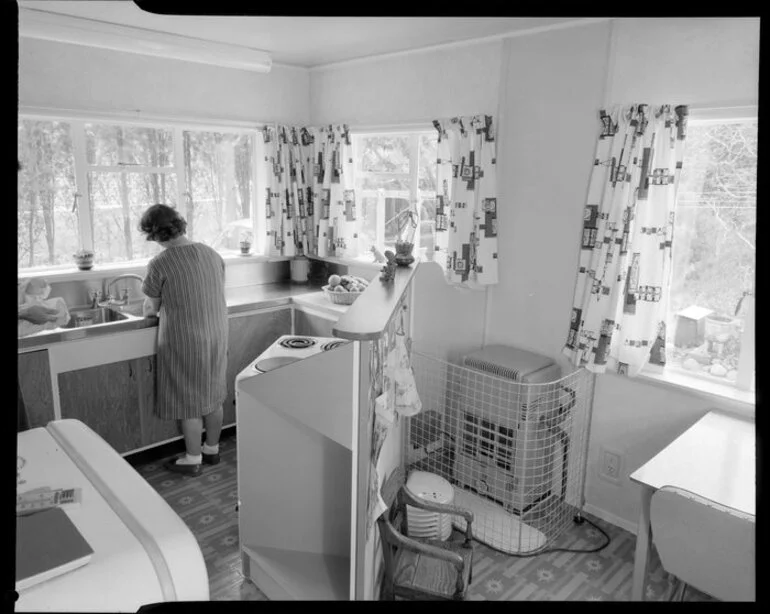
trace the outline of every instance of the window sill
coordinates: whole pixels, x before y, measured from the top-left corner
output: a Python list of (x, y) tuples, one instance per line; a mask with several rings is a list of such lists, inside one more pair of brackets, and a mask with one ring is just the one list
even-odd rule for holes
[(637, 377), (641, 380), (645, 380), (657, 386), (693, 394), (713, 402), (726, 403), (728, 409), (744, 417), (754, 418), (756, 402), (756, 393), (752, 391), (741, 390), (729, 385), (724, 385), (689, 375), (684, 372), (673, 369), (666, 369), (647, 365)]
[[(18, 279), (44, 278), (50, 283), (99, 279), (105, 277), (127, 273), (136, 273), (141, 274), (145, 272), (150, 258), (125, 263), (112, 263), (96, 265), (92, 270), (82, 271), (74, 267), (65, 267), (52, 269), (18, 270)], [(252, 263), (267, 263), (287, 261), (292, 257), (276, 256), (250, 255), (245, 257), (237, 254), (221, 255), (227, 266), (231, 266)]]

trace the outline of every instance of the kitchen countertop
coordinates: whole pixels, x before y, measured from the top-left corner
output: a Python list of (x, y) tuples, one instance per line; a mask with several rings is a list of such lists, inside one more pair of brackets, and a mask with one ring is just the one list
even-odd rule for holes
[[(333, 304), (324, 297), (320, 286), (313, 286), (286, 281), (282, 282), (232, 288), (225, 288), (226, 300), (229, 316), (251, 311), (295, 304), (312, 308), (325, 312), (329, 315), (338, 317), (345, 313), (350, 306)], [(101, 325), (71, 329), (57, 329), (24, 337), (18, 339), (18, 351), (25, 351), (63, 342), (155, 327), (158, 325), (158, 318), (134, 317), (127, 320)]]

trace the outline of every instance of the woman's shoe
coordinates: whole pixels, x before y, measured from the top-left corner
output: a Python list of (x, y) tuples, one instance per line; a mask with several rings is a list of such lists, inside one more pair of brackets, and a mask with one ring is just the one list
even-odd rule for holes
[(211, 465), (217, 465), (220, 461), (220, 454), (216, 453), (210, 454), (202, 453), (202, 462)]
[(196, 476), (201, 473), (201, 464), (180, 464), (176, 462), (176, 459), (168, 461), (163, 465), (166, 470), (184, 475)]

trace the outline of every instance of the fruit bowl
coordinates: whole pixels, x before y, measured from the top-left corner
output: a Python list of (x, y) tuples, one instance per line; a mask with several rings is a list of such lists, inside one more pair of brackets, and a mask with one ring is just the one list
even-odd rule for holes
[(329, 301), (335, 304), (346, 305), (351, 305), (363, 292), (335, 292), (331, 290), (329, 284), (322, 287), (324, 294)]

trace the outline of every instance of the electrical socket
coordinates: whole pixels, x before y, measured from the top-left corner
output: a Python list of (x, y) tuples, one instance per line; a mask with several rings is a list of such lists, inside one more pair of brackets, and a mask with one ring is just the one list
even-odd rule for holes
[(622, 455), (618, 452), (602, 448), (600, 449), (599, 468), (599, 475), (604, 478), (613, 482), (619, 482), (620, 478), (622, 462)]

